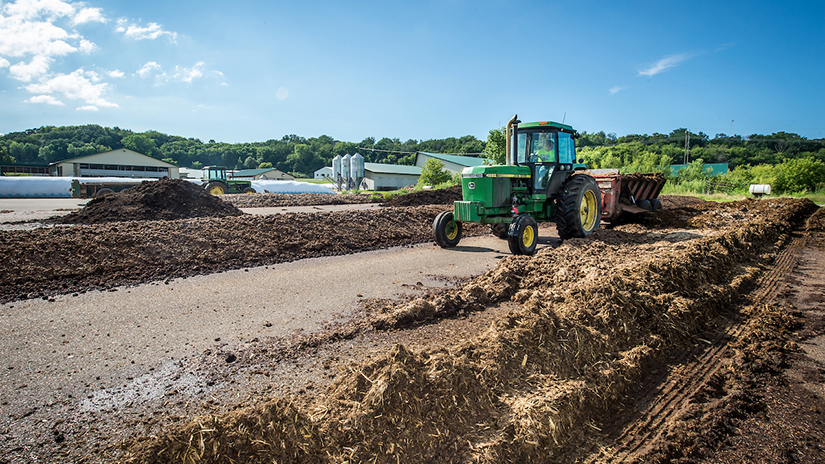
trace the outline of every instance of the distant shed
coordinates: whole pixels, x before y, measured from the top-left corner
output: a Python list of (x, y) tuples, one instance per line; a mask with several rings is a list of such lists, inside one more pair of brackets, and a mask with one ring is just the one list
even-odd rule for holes
[(180, 177), (179, 168), (174, 165), (128, 149), (119, 149), (101, 153), (62, 160), (49, 164), (49, 175), (60, 177), (116, 177), (139, 178), (158, 178), (167, 177), (175, 179)]

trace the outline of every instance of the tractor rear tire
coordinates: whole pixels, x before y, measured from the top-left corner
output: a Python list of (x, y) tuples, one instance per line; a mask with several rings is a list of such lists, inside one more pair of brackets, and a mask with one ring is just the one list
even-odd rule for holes
[(96, 194), (95, 193), (95, 198), (100, 198), (104, 196), (111, 195), (115, 193), (112, 189), (108, 188), (103, 188), (99, 190), (98, 190)]
[(500, 239), (505, 240), (508, 238), (508, 233), (509, 225), (504, 223), (496, 223), (490, 225), (491, 233)]
[(538, 236), (538, 228), (535, 219), (525, 213), (517, 217), (510, 226), (508, 232), (508, 245), (511, 252), (515, 255), (530, 255), (534, 254), (536, 249)]
[(453, 212), (449, 211), (445, 211), (437, 215), (433, 223), (433, 230), (435, 237), (436, 243), (443, 248), (448, 248), (455, 247), (460, 241), (462, 233), (462, 223), (454, 220)]
[(557, 212), (555, 217), (559, 236), (562, 240), (572, 238), (584, 238), (599, 228), (601, 216), (601, 192), (595, 179), (588, 175), (578, 174), (572, 176), (563, 184), (556, 202)]
[(211, 182), (206, 185), (205, 189), (209, 193), (215, 195), (221, 195), (226, 194), (226, 188), (223, 183), (217, 182)]

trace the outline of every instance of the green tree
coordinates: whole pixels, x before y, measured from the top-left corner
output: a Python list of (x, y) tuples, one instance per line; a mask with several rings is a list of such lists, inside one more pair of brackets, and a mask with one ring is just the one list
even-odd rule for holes
[(7, 153), (5, 149), (1, 146), (0, 147), (0, 162), (5, 163), (13, 163), (15, 162), (14, 158)]
[(506, 146), (506, 130), (504, 127), (490, 130), (488, 136), (486, 145), (481, 155), (486, 158), (491, 159), (497, 164), (505, 164), (506, 160), (505, 154)]
[(258, 169), (271, 169), (273, 168), (273, 164), (270, 162), (263, 162), (258, 165)]
[(451, 172), (444, 169), (444, 164), (440, 161), (434, 158), (429, 158), (421, 170), (421, 175), (418, 182), (419, 185), (426, 185), (435, 186), (449, 181), (453, 178)]
[(157, 148), (153, 139), (147, 136), (139, 134), (133, 134), (122, 138), (123, 147), (148, 156), (155, 156)]
[(788, 159), (778, 166), (778, 170), (775, 188), (781, 192), (813, 192), (825, 187), (825, 164), (821, 161), (810, 158), (801, 158), (799, 159)]

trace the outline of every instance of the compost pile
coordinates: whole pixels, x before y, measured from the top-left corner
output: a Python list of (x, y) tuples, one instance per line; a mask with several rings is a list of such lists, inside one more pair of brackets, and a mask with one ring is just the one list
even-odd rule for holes
[(452, 205), (453, 202), (462, 200), (462, 192), (460, 184), (446, 189), (428, 190), (422, 190), (406, 194), (394, 196), (384, 204), (387, 206), (400, 207), (409, 206), (432, 205)]
[(231, 194), (222, 196), (224, 200), (239, 208), (270, 207), (283, 207), (306, 206), (358, 204), (377, 202), (370, 195), (358, 194), (334, 194), (312, 193), (291, 194), (265, 193), (260, 193), (256, 194)]
[(234, 206), (207, 192), (201, 187), (188, 181), (177, 179), (161, 179), (157, 181), (145, 181), (136, 186), (120, 192), (106, 195), (91, 200), (80, 210), (56, 219), (55, 222), (67, 224), (97, 224), (126, 221), (173, 220), (188, 218), (242, 216), (244, 213)]
[[(648, 366), (656, 365), (672, 353), (688, 349), (715, 332), (718, 319), (754, 284), (762, 267), (788, 238), (794, 224), (806, 219), (817, 207), (808, 200), (746, 201), (691, 210), (673, 215), (684, 228), (674, 228), (664, 222), (654, 223), (647, 229), (600, 230), (585, 239), (572, 239), (557, 248), (542, 248), (535, 257), (509, 256), (488, 272), (454, 290), (408, 301), (380, 306), (367, 319), (372, 330), (405, 330), (503, 305), (509, 308), (480, 330), (452, 338), (439, 338), (429, 346), (412, 349), (400, 343), (377, 358), (353, 361), (327, 388), (310, 394), (275, 398), (229, 412), (193, 418), (131, 443), (123, 459), (131, 462), (364, 462), (376, 459), (389, 462), (510, 462), (577, 461), (606, 418), (619, 413), (622, 401), (646, 375)], [(767, 359), (778, 345), (763, 343), (756, 333), (750, 338)]]
[[(197, 275), (250, 266), (278, 263), (313, 257), (337, 255), (432, 241), (431, 223), (443, 207), (429, 206), (406, 208), (378, 208), (374, 210), (279, 214), (263, 216), (245, 215), (237, 217), (205, 217), (167, 221), (134, 221), (135, 214), (156, 200), (162, 205), (176, 206), (181, 200), (168, 189), (153, 183), (125, 191), (138, 190), (129, 197), (150, 198), (149, 202), (126, 202), (116, 195), (100, 198), (79, 212), (79, 217), (87, 221), (95, 219), (103, 224), (16, 231), (0, 231), (0, 252), (8, 266), (16, 272), (0, 273), (0, 301), (39, 297), (96, 289), (104, 289), (156, 280)], [(466, 236), (487, 233), (487, 226), (469, 225), (465, 229)], [(151, 193), (165, 192), (177, 200), (170, 200), (160, 195), (141, 195), (147, 187)], [(185, 191), (200, 199), (200, 189), (193, 191), (186, 187)], [(207, 194), (208, 202), (222, 201)], [(189, 196), (183, 196), (185, 202), (191, 201)]]

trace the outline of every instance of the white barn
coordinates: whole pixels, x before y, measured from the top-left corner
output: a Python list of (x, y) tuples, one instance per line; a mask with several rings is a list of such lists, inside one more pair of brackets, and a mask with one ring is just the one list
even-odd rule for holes
[(123, 148), (102, 153), (57, 161), (49, 165), (49, 175), (59, 177), (115, 177), (138, 178), (158, 178), (167, 177), (175, 179), (180, 177), (179, 168), (174, 165), (128, 149)]

